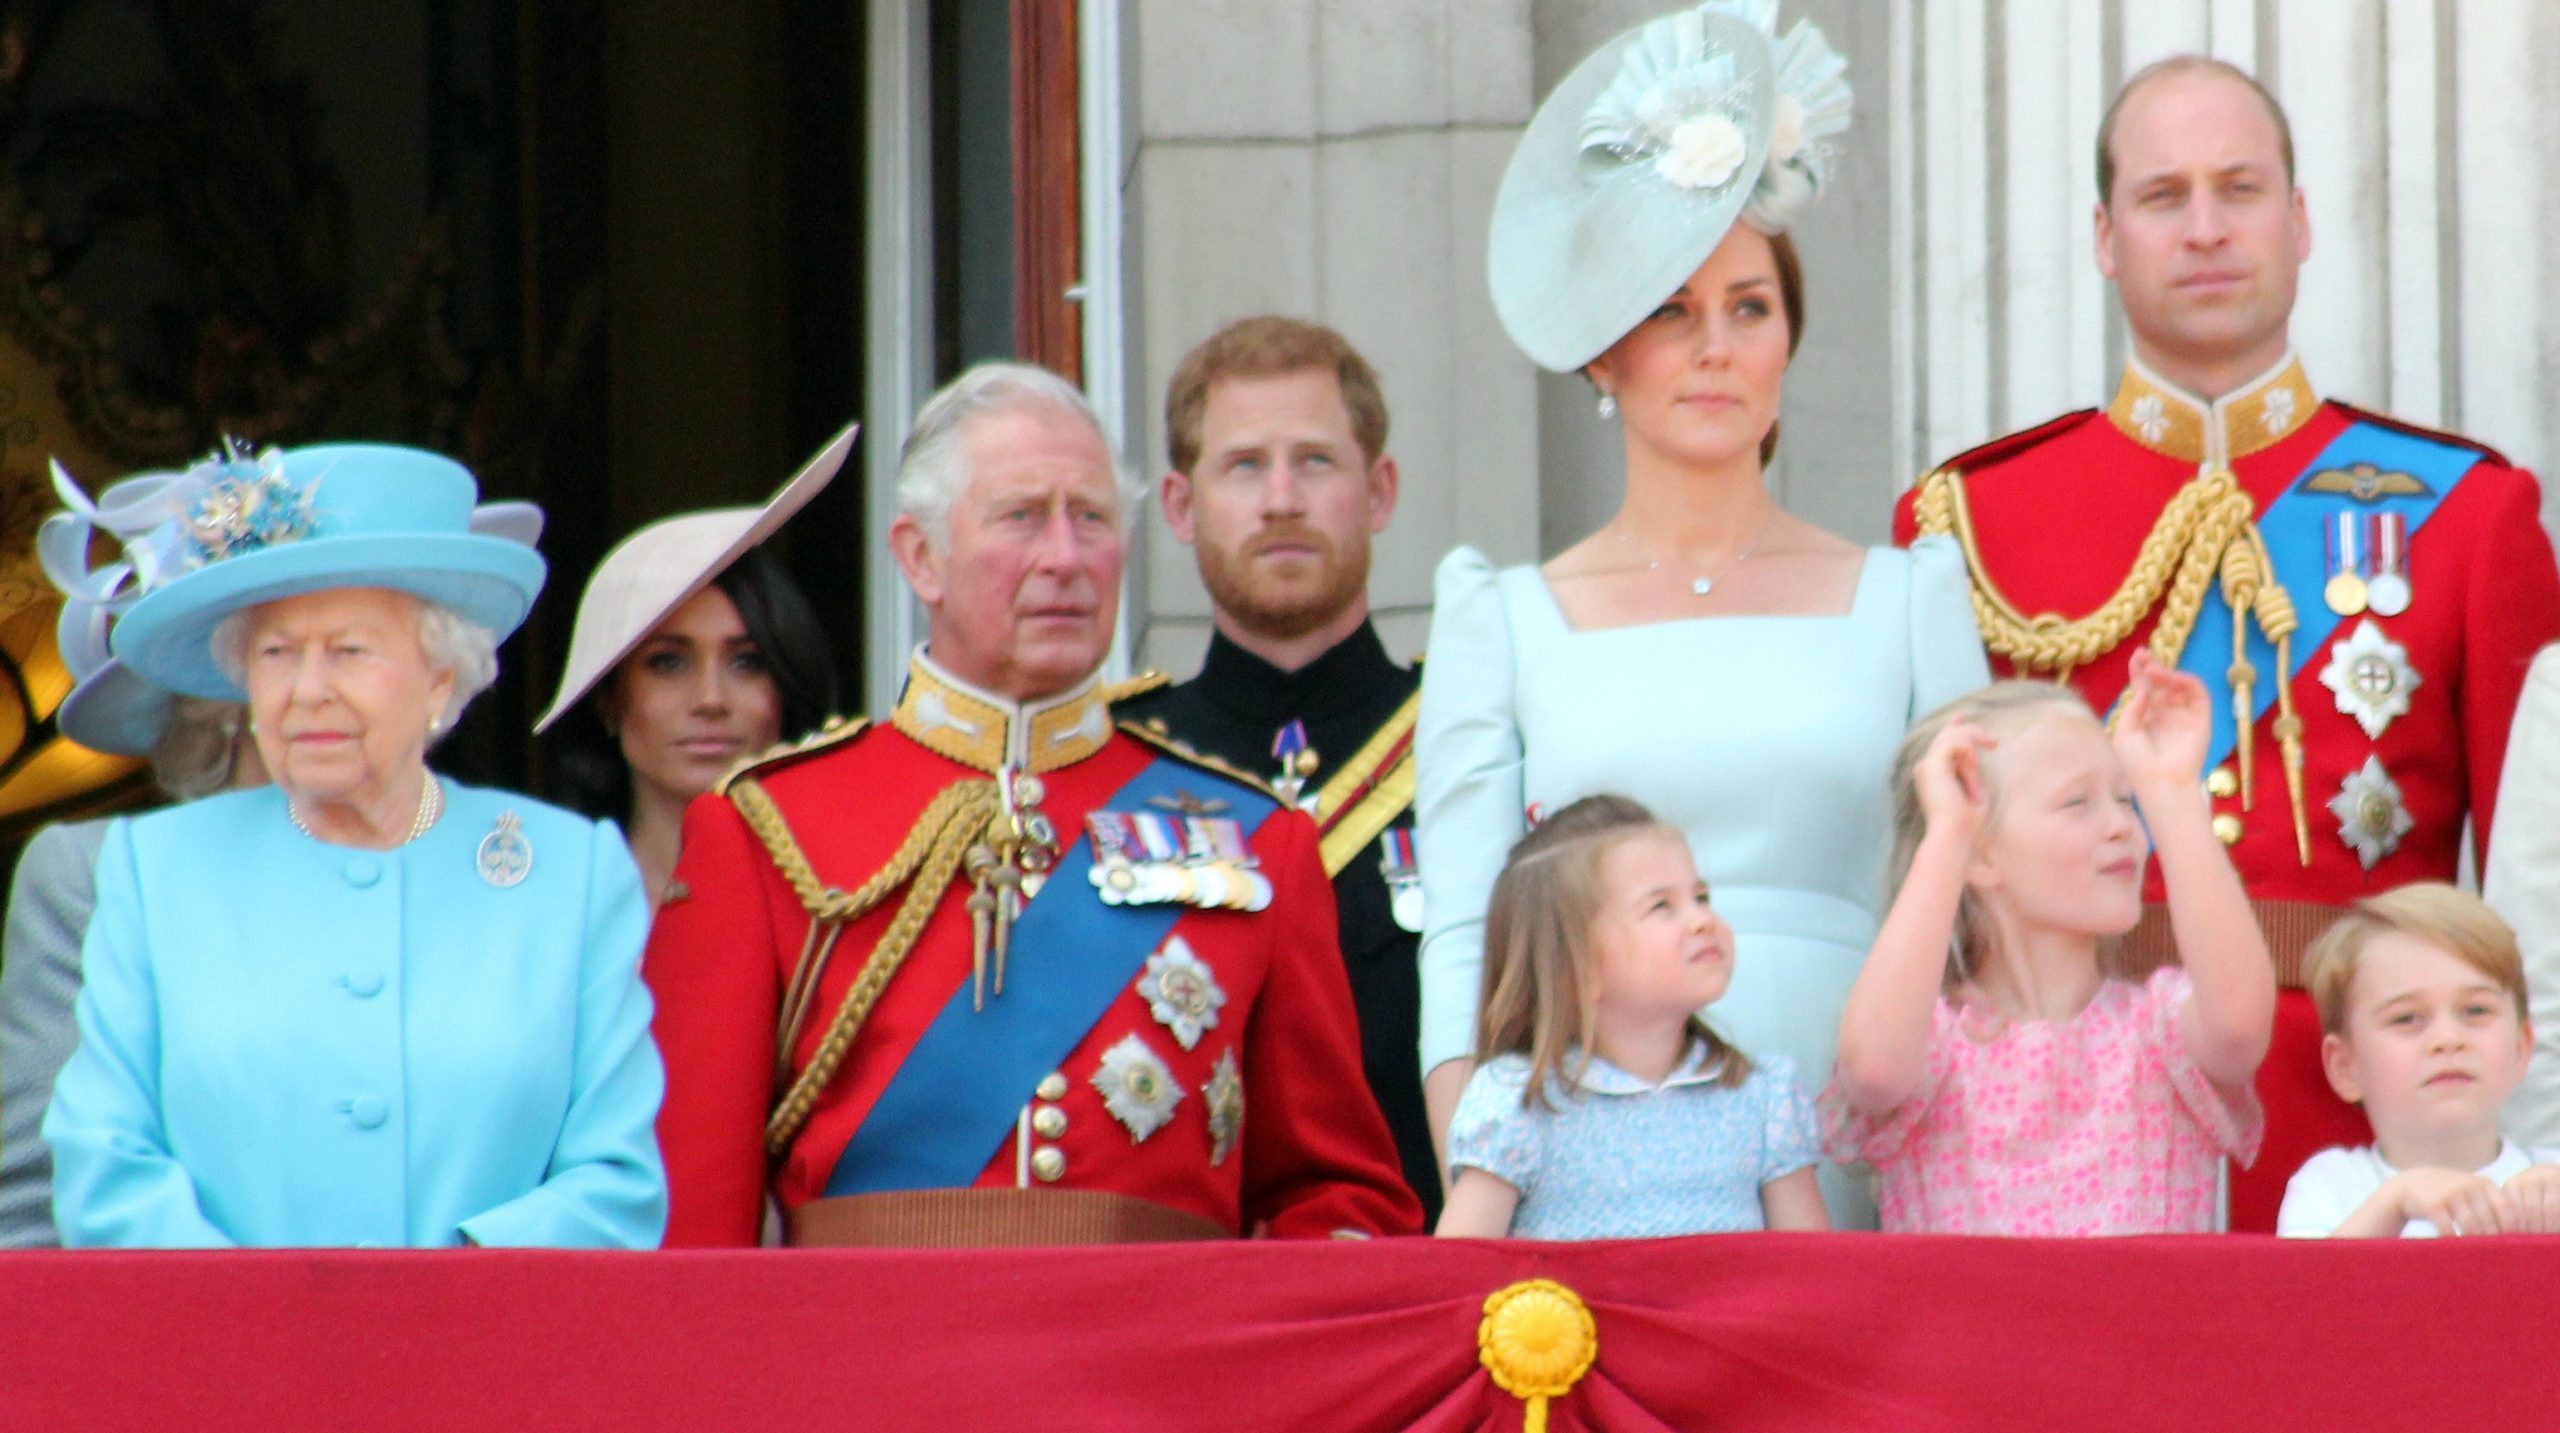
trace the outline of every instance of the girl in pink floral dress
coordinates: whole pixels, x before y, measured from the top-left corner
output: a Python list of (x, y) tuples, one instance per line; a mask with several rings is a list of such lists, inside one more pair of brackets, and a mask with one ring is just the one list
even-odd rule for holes
[[(2202, 684), (2139, 653), (2112, 734), (2067, 686), (2006, 681), (1959, 700), (1916, 725), (1895, 765), (1898, 893), (1846, 1004), (1834, 1079), (1822, 1103), (1835, 1158), (1867, 1161), (1877, 1173), (1882, 1227), (1888, 1231), (2030, 1235), (2208, 1232), (2215, 1222), (2218, 1160), (2254, 1158), (2263, 1122), (2250, 1082), (2268, 1043), (2274, 996), (2271, 961), (2239, 881), (2213, 831), (2200, 779), (2211, 717)], [(2181, 960), (2136, 983), (2107, 974), (2101, 948), (2137, 923), (2147, 843), (2156, 847)]]

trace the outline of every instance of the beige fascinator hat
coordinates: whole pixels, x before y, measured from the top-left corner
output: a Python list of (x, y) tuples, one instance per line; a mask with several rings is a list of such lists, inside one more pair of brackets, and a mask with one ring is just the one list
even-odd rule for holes
[(573, 707), (655, 628), (747, 552), (762, 543), (828, 485), (847, 459), (859, 428), (858, 422), (840, 432), (759, 508), (744, 507), (707, 510), (662, 519), (629, 535), (602, 559), (582, 595), (559, 692), (533, 730), (539, 735)]
[(1830, 161), (1825, 139), (1847, 129), (1852, 100), (1844, 61), (1809, 21), (1778, 37), (1777, 0), (1721, 0), (1667, 14), (1610, 40), (1576, 66), (1547, 97), (1522, 135), (1496, 197), (1488, 244), (1488, 279), (1496, 313), (1515, 344), (1538, 365), (1561, 373), (1580, 369), (1635, 327), (1705, 261), (1738, 219), (1770, 235), (1784, 232), (1824, 186)]

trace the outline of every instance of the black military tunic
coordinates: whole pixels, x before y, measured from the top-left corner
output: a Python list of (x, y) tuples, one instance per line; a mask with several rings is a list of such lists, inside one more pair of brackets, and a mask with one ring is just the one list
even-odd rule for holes
[[(1335, 826), (1347, 815), (1362, 829), (1392, 808), (1391, 828), (1410, 831), (1410, 733), (1419, 674), (1391, 662), (1373, 627), (1365, 623), (1343, 641), (1295, 673), (1280, 670), (1219, 634), (1214, 637), (1198, 677), (1114, 704), (1114, 716), (1155, 725), (1196, 749), (1268, 778), (1279, 773), (1274, 742), (1289, 721), (1301, 721), (1319, 764), (1304, 784), (1305, 799), (1331, 788), (1343, 801), (1319, 814), (1319, 827)], [(1334, 880), (1342, 951), (1359, 1016), (1365, 1074), (1397, 1143), (1406, 1177), (1436, 1223), (1441, 1191), (1424, 1108), (1419, 1068), (1419, 934), (1397, 924), (1384, 865), (1385, 841), (1373, 835), (1339, 865)], [(1382, 754), (1402, 765), (1402, 781), (1376, 782)], [(1336, 854), (1336, 840), (1327, 840), (1328, 864)]]

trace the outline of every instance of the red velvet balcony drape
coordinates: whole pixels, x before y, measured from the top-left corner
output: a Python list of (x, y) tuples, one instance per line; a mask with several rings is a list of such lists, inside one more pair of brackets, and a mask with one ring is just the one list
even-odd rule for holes
[(0, 1372), (0, 1429), (822, 1429), (1519, 1429), (1523, 1408), (1480, 1368), (1474, 1339), (1485, 1296), (1515, 1281), (1542, 1275), (1577, 1290), (1596, 1317), (1598, 1361), (1550, 1413), (1553, 1430), (2533, 1428), (2560, 1417), (2560, 1239), (2301, 1245), (2247, 1237), (2057, 1242), (1764, 1235), (1571, 1246), (1410, 1241), (971, 1252), (0, 1254), (0, 1308), (11, 1312)]

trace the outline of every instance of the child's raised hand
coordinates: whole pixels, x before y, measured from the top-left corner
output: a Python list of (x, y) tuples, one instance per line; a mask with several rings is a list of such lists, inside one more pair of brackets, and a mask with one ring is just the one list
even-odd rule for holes
[(2200, 777), (2211, 730), (2210, 701), (2201, 682), (2192, 675), (2161, 664), (2145, 649), (2137, 649), (2132, 657), (2129, 682), (2115, 721), (2112, 740), (2129, 778), (2137, 788), (2153, 783), (2193, 784)]
[(1983, 756), (1998, 744), (1996, 738), (1959, 717), (1949, 721), (1932, 742), (1914, 771), (1914, 782), (1928, 830), (1968, 841), (1980, 828), (1987, 815), (1988, 799), (1983, 773)]
[(2511, 1177), (2503, 1188), (2511, 1215), (2509, 1232), (2529, 1234), (2560, 1234), (2560, 1166), (2536, 1165)]
[(2403, 1220), (2427, 1220), (2445, 1237), (2491, 1235), (2508, 1232), (2510, 1204), (2497, 1185), (2474, 1173), (2443, 1168), (2416, 1168), (2395, 1175)]

